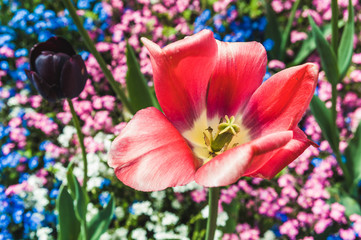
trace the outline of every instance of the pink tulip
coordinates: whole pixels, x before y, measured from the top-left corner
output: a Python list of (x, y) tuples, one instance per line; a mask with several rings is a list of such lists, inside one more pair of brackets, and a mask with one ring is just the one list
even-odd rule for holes
[(192, 36), (168, 45), (162, 49), (156, 44), (144, 38), (142, 40), (150, 53), (154, 76), (154, 84), (157, 97), (164, 113), (153, 107), (146, 108), (136, 113), (132, 119), (113, 142), (110, 150), (108, 164), (115, 169), (115, 174), (125, 184), (137, 190), (146, 191), (155, 191), (186, 184), (195, 180), (198, 184), (208, 187), (223, 186), (234, 183), (242, 176), (272, 178), (286, 166), (294, 160), (308, 147), (313, 144), (300, 129), (297, 125), (308, 106), (316, 86), (319, 67), (313, 64), (305, 64), (284, 70), (274, 75), (262, 84), (263, 77), (266, 71), (267, 59), (266, 52), (263, 46), (257, 42), (243, 43), (226, 43), (215, 40), (211, 31), (204, 30)]

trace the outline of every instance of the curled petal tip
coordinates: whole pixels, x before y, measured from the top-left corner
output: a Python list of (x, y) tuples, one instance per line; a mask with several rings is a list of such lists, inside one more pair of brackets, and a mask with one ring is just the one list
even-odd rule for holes
[(156, 56), (156, 55), (161, 53), (161, 48), (155, 43), (148, 39), (144, 37), (143, 38), (142, 36), (141, 41), (148, 50), (152, 56)]

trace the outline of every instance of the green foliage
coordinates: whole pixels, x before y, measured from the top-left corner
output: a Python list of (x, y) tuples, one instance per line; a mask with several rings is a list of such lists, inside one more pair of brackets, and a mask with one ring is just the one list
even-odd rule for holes
[(66, 186), (61, 186), (56, 202), (56, 206), (58, 213), (58, 221), (59, 225), (58, 232), (58, 240), (77, 240), (80, 232), (80, 223), (76, 217), (74, 209), (73, 199), (69, 193)]
[(338, 78), (339, 75), (336, 55), (331, 47), (324, 37), (321, 31), (312, 18), (310, 16), (308, 17), (312, 28), (312, 33), (316, 43), (318, 53), (319, 53), (321, 60), (322, 67), (326, 74), (328, 80), (332, 85), (336, 85), (337, 84), (339, 79)]
[[(299, 48), (298, 53), (291, 64), (290, 65), (292, 66), (300, 64), (316, 49), (316, 43), (314, 38), (313, 37), (312, 33), (309, 33), (307, 39), (304, 40), (302, 44), (300, 50)], [(326, 24), (320, 28), (321, 31), (323, 36), (325, 37), (331, 34), (331, 24)]]
[(114, 215), (115, 204), (113, 195), (111, 197), (106, 207), (103, 209), (97, 214), (92, 218), (87, 227), (88, 229), (88, 235), (90, 240), (95, 240), (99, 239), (102, 234), (107, 231), (107, 230), (112, 219)]
[(134, 51), (131, 46), (127, 42), (126, 48), (126, 52), (127, 64), (128, 70), (126, 76), (126, 80), (127, 88), (131, 104), (135, 111), (146, 108), (146, 107), (155, 106), (160, 109), (159, 105), (155, 97), (150, 90), (147, 84), (147, 82), (143, 74), (141, 73), (137, 58), (136, 57)]
[(84, 221), (86, 220), (86, 216), (87, 208), (86, 210), (87, 200), (88, 202), (85, 191), (82, 188), (76, 178), (73, 174), (73, 165), (71, 165), (68, 169), (67, 175), (67, 179), (70, 192), (70, 194), (72, 197), (74, 201), (74, 205), (75, 213), (76, 216), (79, 221)]
[(349, 0), (348, 13), (348, 20), (344, 28), (340, 43), (338, 50), (338, 66), (340, 75), (339, 78), (339, 82), (343, 79), (346, 74), (346, 73), (350, 66), (353, 53), (354, 33), (354, 11), (351, 0)]
[(339, 134), (338, 129), (333, 129), (332, 119), (331, 112), (325, 105), (317, 96), (313, 96), (313, 97), (310, 104), (311, 111), (320, 127), (322, 131), (324, 138), (328, 141), (330, 145), (333, 150), (338, 149)]
[(358, 127), (354, 135), (354, 136), (349, 143), (344, 153), (346, 158), (346, 165), (349, 171), (349, 174), (351, 174), (351, 179), (353, 179), (353, 181), (352, 185), (348, 185), (350, 192), (357, 195), (357, 190), (356, 192), (354, 188), (358, 188), (357, 184), (361, 179), (361, 125), (360, 123)]

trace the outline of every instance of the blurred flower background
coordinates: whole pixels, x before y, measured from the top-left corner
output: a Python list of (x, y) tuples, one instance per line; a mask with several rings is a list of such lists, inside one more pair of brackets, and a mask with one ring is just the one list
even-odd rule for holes
[[(74, 107), (81, 120), (88, 161), (88, 190), (90, 199), (87, 218), (92, 218), (109, 200), (112, 193), (115, 198), (115, 213), (107, 232), (100, 239), (203, 239), (207, 214), (207, 190), (194, 183), (184, 186), (151, 193), (138, 192), (125, 186), (119, 182), (107, 164), (107, 154), (112, 140), (117, 136), (132, 115), (123, 112), (122, 103), (117, 99), (93, 55), (89, 53), (69, 13), (59, 1), (2, 0), (0, 7), (0, 239), (57, 239), (57, 214), (55, 204), (60, 185), (66, 181), (66, 173), (69, 162), (74, 162), (74, 173), (81, 183), (83, 176), (83, 165), (76, 129), (70, 123), (72, 117), (68, 103), (64, 101), (50, 103), (42, 99), (26, 76), (24, 69), (29, 69), (29, 51), (33, 45), (57, 35), (69, 40), (85, 62), (89, 76), (84, 91), (73, 101)], [(319, 55), (311, 45), (312, 37), (307, 16), (311, 16), (328, 39), (331, 32), (331, 0), (305, 0), (294, 10), (295, 17), (290, 30), (290, 38), (284, 49), (284, 56), (276, 55), (275, 50), (280, 45), (272, 36), (272, 24), (269, 17), (271, 10), (280, 27), (285, 28), (296, 0), (255, 1), (213, 0), (202, 1), (194, 0), (140, 0), (136, 1), (114, 0), (77, 0), (75, 5), (86, 29), (104, 58), (116, 81), (125, 87), (127, 68), (125, 52), (127, 41), (134, 49), (139, 61), (141, 71), (148, 81), (148, 86), (152, 88), (152, 69), (147, 51), (140, 41), (140, 37), (147, 37), (161, 46), (205, 29), (213, 30), (215, 38), (224, 41), (257, 41), (262, 43), (267, 51), (269, 61), (265, 81), (274, 73), (286, 67), (305, 62), (313, 62), (320, 65)], [(310, 139), (319, 144), (319, 148), (310, 147), (295, 161), (272, 180), (242, 178), (239, 182), (221, 190), (220, 205), (216, 236), (220, 239), (308, 239), (358, 239), (361, 235), (361, 211), (359, 205), (352, 199), (339, 194), (336, 190), (344, 178), (343, 171), (339, 166), (313, 115), (308, 111), (300, 124)], [(357, 0), (353, 0), (355, 28), (352, 64), (345, 77), (337, 86), (339, 96), (337, 100), (337, 126), (340, 132), (340, 150), (342, 155), (361, 120), (361, 8)], [(331, 104), (331, 86), (321, 68), (316, 94), (329, 108)], [(339, 0), (340, 25), (348, 19), (348, 0)]]

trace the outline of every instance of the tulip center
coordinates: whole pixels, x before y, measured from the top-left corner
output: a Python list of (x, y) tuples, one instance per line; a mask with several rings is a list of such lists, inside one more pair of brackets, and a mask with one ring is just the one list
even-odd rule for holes
[(214, 139), (213, 136), (213, 130), (210, 126), (206, 130), (210, 134), (203, 133), (204, 135), (204, 140), (206, 145), (209, 149), (210, 153), (213, 155), (218, 152), (225, 148), (227, 149), (229, 144), (235, 135), (240, 131), (240, 127), (239, 125), (235, 123), (235, 119), (233, 115), (230, 119), (226, 114), (225, 119), (225, 123), (223, 119), (222, 118), (218, 126), (218, 132), (215, 137)]
[(250, 141), (249, 131), (242, 123), (242, 117), (238, 115), (229, 117), (227, 115), (221, 118), (207, 119), (206, 114), (202, 114), (198, 120), (194, 124), (193, 128), (181, 134), (189, 141), (194, 153), (202, 162), (204, 164), (211, 160), (214, 157), (238, 145), (240, 145)]

